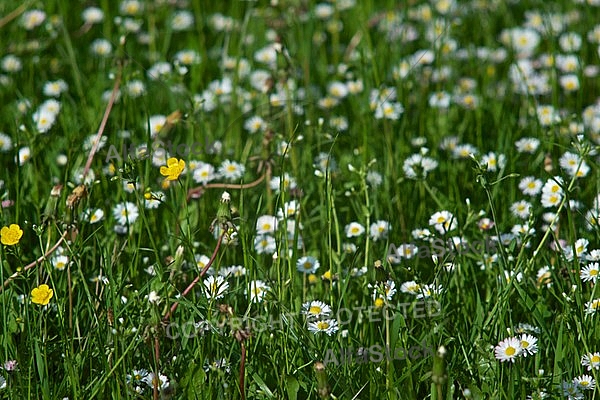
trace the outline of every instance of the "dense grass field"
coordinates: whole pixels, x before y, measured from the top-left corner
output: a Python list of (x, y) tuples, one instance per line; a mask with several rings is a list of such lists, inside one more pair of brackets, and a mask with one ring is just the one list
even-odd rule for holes
[(600, 2), (595, 0), (551, 1), (448, 0), (426, 1), (331, 0), (209, 1), (199, 0), (109, 1), (0, 1), (0, 399), (599, 399), (600, 355), (600, 169)]

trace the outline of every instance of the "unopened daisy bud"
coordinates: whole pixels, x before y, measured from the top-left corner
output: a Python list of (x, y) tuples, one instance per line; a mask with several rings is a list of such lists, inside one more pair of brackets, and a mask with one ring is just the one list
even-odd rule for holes
[(184, 247), (180, 245), (180, 246), (177, 247), (174, 258), (172, 258), (172, 262), (170, 266), (171, 271), (180, 271), (182, 265), (184, 261)]
[(45, 224), (56, 217), (56, 209), (58, 202), (62, 189), (63, 185), (55, 185), (52, 189), (43, 214), (42, 215), (42, 224)]
[(230, 195), (229, 193), (225, 191), (225, 193), (224, 191), (221, 197), (221, 202), (230, 202)]
[(440, 387), (446, 382), (447, 378), (446, 368), (446, 364), (444, 359), (447, 353), (447, 352), (444, 346), (440, 346), (434, 356), (432, 375), (432, 381), (436, 386)]
[(222, 226), (226, 225), (231, 219), (230, 196), (228, 192), (224, 192), (222, 195), (219, 206), (217, 212), (217, 219), (218, 223)]
[(314, 365), (314, 369), (316, 374), (317, 384), (317, 391), (320, 398), (324, 399), (329, 398), (330, 393), (330, 389), (328, 383), (328, 379), (327, 374), (325, 370), (325, 365), (321, 362), (316, 362)]
[(436, 254), (433, 254), (431, 257), (434, 264), (437, 265), (438, 263), (438, 258)]
[(67, 164), (68, 160), (67, 156), (63, 154), (59, 154), (56, 159), (57, 165), (61, 166), (65, 166)]

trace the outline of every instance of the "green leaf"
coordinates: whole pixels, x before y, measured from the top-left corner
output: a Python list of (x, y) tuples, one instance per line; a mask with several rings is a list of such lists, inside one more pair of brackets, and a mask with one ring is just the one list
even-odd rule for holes
[(299, 384), (297, 380), (297, 379), (291, 376), (287, 376), (286, 379), (286, 389), (288, 397), (289, 400), (296, 400), (297, 398), (297, 394), (299, 390)]
[(202, 394), (202, 390), (205, 389), (205, 380), (206, 376), (202, 366), (196, 364), (192, 362), (187, 369), (186, 373), (181, 380), (180, 383), (186, 398), (195, 398), (197, 395)]
[(264, 394), (271, 398), (275, 398), (274, 394), (272, 392), (268, 387), (264, 381), (255, 372), (252, 376), (254, 381), (255, 381)]

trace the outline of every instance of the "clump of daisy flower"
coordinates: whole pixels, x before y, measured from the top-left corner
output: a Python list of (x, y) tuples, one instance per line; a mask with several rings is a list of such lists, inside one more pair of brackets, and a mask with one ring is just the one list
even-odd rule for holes
[(211, 299), (218, 299), (224, 296), (226, 292), (229, 287), (229, 283), (221, 276), (209, 276), (204, 282), (205, 292), (206, 296)]
[(515, 359), (520, 356), (523, 350), (519, 339), (515, 337), (510, 337), (501, 341), (494, 349), (494, 353), (496, 358), (502, 362), (509, 361), (514, 363)]
[(250, 296), (250, 301), (254, 303), (261, 302), (267, 293), (270, 289), (270, 287), (260, 280), (251, 281), (249, 286), (245, 293), (247, 295), (249, 292)]
[(330, 336), (339, 330), (339, 327), (337, 321), (333, 319), (327, 319), (314, 321), (308, 323), (308, 330), (315, 334), (323, 332)]
[(315, 300), (307, 302), (302, 305), (302, 313), (310, 320), (319, 319), (329, 317), (332, 311), (330, 306), (321, 301)]
[(521, 357), (526, 357), (529, 355), (533, 355), (538, 352), (538, 348), (537, 344), (538, 338), (528, 333), (522, 333), (520, 336), (507, 338), (501, 341), (494, 349), (495, 358), (502, 362), (509, 361), (514, 363), (516, 358)]
[(309, 256), (305, 256), (298, 259), (297, 264), (297, 270), (306, 274), (313, 274), (317, 271), (320, 266), (319, 261), (315, 257)]

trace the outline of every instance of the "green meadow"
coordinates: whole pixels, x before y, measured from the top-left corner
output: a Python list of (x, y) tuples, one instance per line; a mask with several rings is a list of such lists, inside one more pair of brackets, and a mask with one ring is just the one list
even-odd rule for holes
[(42, 1), (0, 2), (0, 399), (435, 399), (599, 399), (600, 368), (600, 179), (600, 0), (479, 0), (271, 0), (210, 2), (203, 0)]

